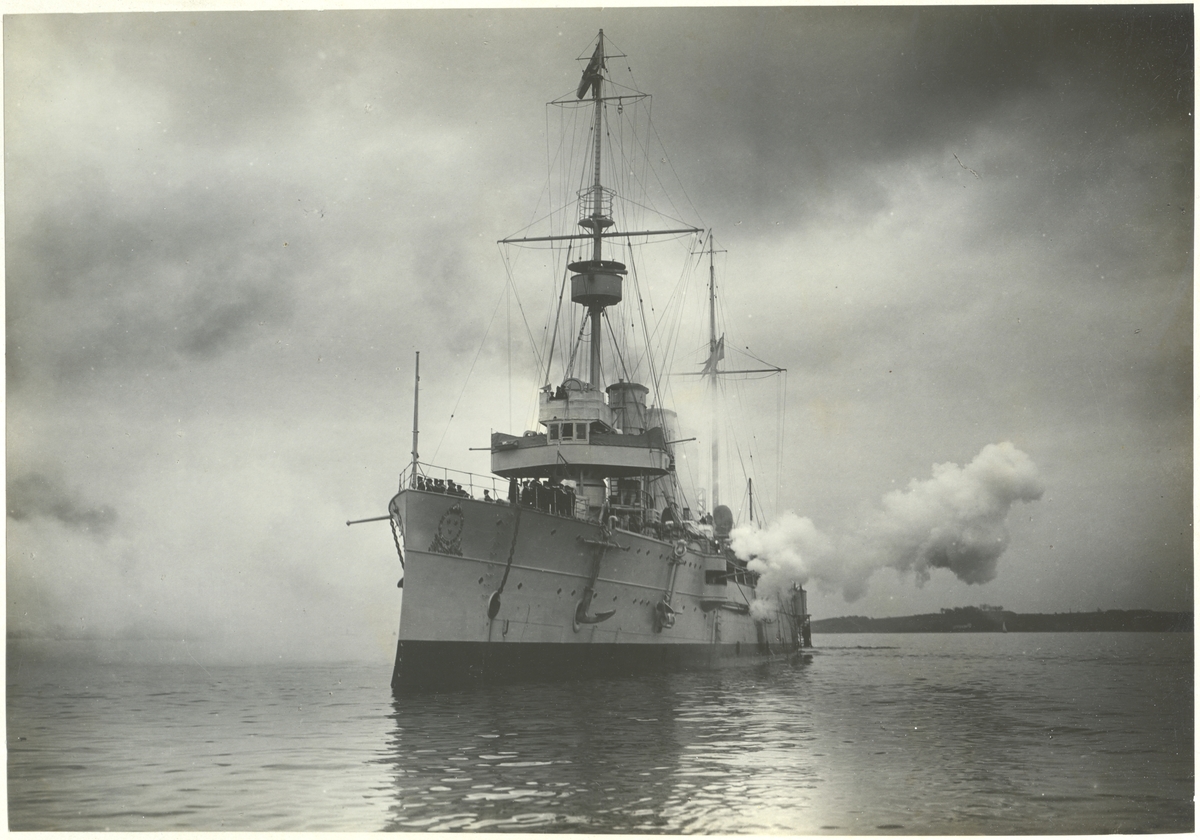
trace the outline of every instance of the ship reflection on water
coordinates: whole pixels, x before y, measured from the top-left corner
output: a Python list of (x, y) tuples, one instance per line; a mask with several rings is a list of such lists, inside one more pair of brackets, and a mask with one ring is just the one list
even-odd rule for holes
[(394, 697), (379, 663), (244, 665), (127, 665), (10, 654), (8, 672), (8, 814), (13, 831), (231, 831), (515, 830), (590, 833), (829, 834), (1082, 834), (1191, 832), (1194, 828), (1194, 651), (1191, 633), (942, 633), (823, 636), (808, 663), (778, 661), (720, 670), (489, 687), (466, 691)]
[(812, 740), (811, 714), (771, 702), (773, 684), (778, 687), (806, 666), (801, 662), (757, 665), (716, 674), (662, 674), (628, 679), (495, 687), (468, 692), (395, 698), (390, 751), (397, 791), (389, 828), (396, 830), (511, 829), (620, 832), (718, 831), (751, 825), (766, 815), (761, 794), (745, 798), (760, 767), (776, 776), (782, 764), (787, 766), (787, 804), (794, 809), (797, 795), (817, 782), (816, 760), (804, 742)]
[(383, 759), (394, 787), (385, 792), (391, 829), (553, 830), (586, 833), (860, 834), (1084, 834), (1191, 831), (1194, 826), (1192, 634), (938, 634), (826, 636), (810, 661), (616, 679), (515, 686), (395, 699)]

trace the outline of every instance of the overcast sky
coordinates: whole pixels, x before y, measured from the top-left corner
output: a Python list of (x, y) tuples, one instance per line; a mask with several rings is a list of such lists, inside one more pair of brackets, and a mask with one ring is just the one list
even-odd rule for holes
[[(12, 15), (3, 18), (6, 224), (8, 632), (36, 636), (185, 640), (203, 657), (392, 656), (400, 569), (385, 522), (346, 528), (344, 520), (383, 514), (411, 446), (413, 351), (422, 351), (422, 458), (486, 474), (488, 432), (510, 428), (506, 327), (490, 326), (507, 279), (494, 243), (528, 221), (545, 179), (545, 102), (572, 90), (600, 26), (654, 100), (654, 121), (687, 197), (719, 237), (731, 334), (788, 371), (785, 458), (775, 513), (793, 512), (831, 533), (847, 533), (890, 492), (931, 476), (935, 464), (967, 465), (989, 444), (1010, 442), (1036, 465), (1045, 494), (1008, 514), (1009, 544), (990, 583), (970, 585), (939, 569), (922, 586), (912, 573), (877, 572), (858, 601), (813, 587), (814, 615), (902, 615), (982, 602), (1026, 612), (1192, 606), (1193, 43), (1191, 7), (655, 9)], [(515, 395), (514, 425), (523, 425), (529, 389)]]

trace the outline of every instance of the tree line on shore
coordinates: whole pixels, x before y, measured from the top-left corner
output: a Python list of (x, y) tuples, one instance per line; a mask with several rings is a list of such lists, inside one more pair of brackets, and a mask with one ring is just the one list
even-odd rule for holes
[(813, 633), (919, 633), (958, 632), (1193, 632), (1193, 613), (1146, 610), (1106, 610), (1045, 614), (1022, 614), (995, 607), (984, 606), (943, 609), (939, 613), (885, 618), (850, 616), (813, 620), (811, 625)]

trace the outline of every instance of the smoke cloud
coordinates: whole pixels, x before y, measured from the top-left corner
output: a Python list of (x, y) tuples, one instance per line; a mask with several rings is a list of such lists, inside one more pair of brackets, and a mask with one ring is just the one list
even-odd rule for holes
[(7, 512), (9, 517), (16, 521), (24, 521), (38, 516), (53, 519), (70, 528), (103, 538), (107, 537), (117, 520), (117, 512), (108, 505), (90, 506), (77, 494), (69, 490), (62, 482), (41, 473), (36, 472), (25, 474), (10, 481), (7, 487)]
[(767, 527), (742, 526), (731, 532), (732, 546), (739, 556), (750, 557), (749, 568), (760, 575), (757, 589), (759, 598), (751, 606), (753, 616), (761, 619), (774, 609), (774, 604), (784, 600), (793, 583), (803, 584), (813, 577), (824, 580), (837, 576), (837, 553), (833, 541), (819, 530), (809, 518), (799, 516), (789, 511)]
[(781, 599), (794, 583), (803, 585), (811, 581), (828, 588), (841, 588), (846, 601), (853, 601), (865, 594), (870, 576), (882, 567), (913, 573), (919, 586), (929, 579), (933, 569), (948, 569), (966, 584), (983, 584), (995, 578), (998, 560), (1009, 544), (1006, 516), (1014, 503), (1037, 501), (1045, 490), (1032, 459), (1009, 442), (987, 445), (965, 468), (949, 462), (935, 465), (931, 479), (912, 480), (906, 489), (885, 494), (880, 509), (870, 514), (860, 527), (837, 540), (824, 535), (810, 520), (788, 512), (765, 528), (744, 525), (732, 531), (732, 547), (740, 556), (751, 557), (749, 568), (759, 573), (759, 612)]

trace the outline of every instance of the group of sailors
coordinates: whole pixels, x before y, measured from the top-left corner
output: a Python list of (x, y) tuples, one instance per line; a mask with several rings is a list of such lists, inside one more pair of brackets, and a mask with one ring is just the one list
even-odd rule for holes
[(631, 511), (614, 496), (602, 512), (602, 521), (606, 522), (615, 521), (615, 525), (622, 530), (638, 533), (660, 539), (671, 539), (685, 535), (682, 525), (673, 505), (667, 504), (660, 513), (650, 509), (642, 511)]
[(576, 492), (552, 478), (549, 482), (538, 480), (528, 480), (518, 483), (515, 479), (511, 479), (509, 489), (509, 503), (519, 502), (523, 507), (528, 507), (563, 516), (573, 516), (575, 511)]
[[(525, 507), (533, 508), (558, 515), (569, 516), (574, 515), (576, 492), (552, 479), (549, 483), (537, 480), (529, 480), (522, 482), (512, 479), (509, 486), (508, 503), (513, 504), (519, 503)], [(460, 497), (472, 497), (471, 493), (461, 485), (450, 479), (443, 479), (428, 477), (418, 474), (414, 480), (414, 489)], [(488, 502), (504, 503), (503, 499), (492, 495), (491, 490), (483, 489), (482, 500)]]
[(444, 479), (428, 478), (419, 474), (415, 478), (415, 489), (455, 496), (464, 497), (469, 497), (470, 493), (460, 485), (450, 479)]
[[(611, 500), (612, 508), (607, 505), (603, 508), (601, 521), (608, 522), (615, 519), (617, 526), (623, 530), (641, 533), (658, 538), (671, 539), (683, 535), (685, 530), (678, 512), (670, 503), (658, 514), (651, 510), (641, 514), (627, 510), (629, 506), (618, 503), (632, 501), (615, 494)], [(575, 516), (576, 492), (556, 479), (519, 481), (514, 478), (509, 481), (507, 502), (562, 516)], [(461, 497), (472, 497), (471, 493), (452, 479), (438, 479), (417, 474), (414, 480), (415, 489)], [(482, 501), (500, 503), (505, 502), (485, 488)], [(711, 516), (707, 515), (701, 519), (701, 523), (711, 523)]]

